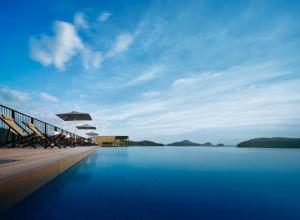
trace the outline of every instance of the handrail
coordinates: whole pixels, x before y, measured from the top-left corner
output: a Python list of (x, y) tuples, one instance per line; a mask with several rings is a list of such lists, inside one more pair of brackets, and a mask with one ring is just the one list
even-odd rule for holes
[[(29, 115), (16, 110), (6, 106), (0, 104), (0, 114), (7, 114), (9, 113), (11, 117), (15, 120), (19, 120), (18, 119), (22, 121), (25, 120), (28, 122), (34, 123), (36, 122), (41, 126), (44, 128), (42, 129), (44, 134), (48, 134), (48, 132), (52, 130), (56, 131), (59, 130), (63, 133), (67, 134), (73, 137), (82, 138), (84, 138), (64, 129), (41, 120), (33, 117)], [(2, 123), (0, 123), (0, 128), (6, 128), (6, 126)], [(25, 128), (21, 127), (25, 130), (27, 129)], [(2, 144), (1, 141), (0, 139), (0, 144)], [(19, 117), (15, 116), (18, 115)]]

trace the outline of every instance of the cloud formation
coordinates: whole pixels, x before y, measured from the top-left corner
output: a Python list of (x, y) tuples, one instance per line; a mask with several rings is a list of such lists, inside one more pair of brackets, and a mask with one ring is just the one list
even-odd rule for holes
[(80, 38), (77, 33), (76, 28), (71, 24), (67, 22), (59, 21), (54, 22), (54, 35), (52, 36), (42, 35), (40, 38), (32, 37), (30, 41), (31, 58), (41, 63), (46, 66), (53, 65), (59, 70), (65, 70), (65, 66), (71, 59), (74, 56), (81, 50), (84, 48), (83, 44)]
[(58, 100), (59, 99), (55, 96), (53, 96), (45, 92), (41, 92), (40, 95), (40, 96), (44, 101), (51, 102), (57, 102)]
[(85, 16), (84, 12), (77, 12), (74, 17), (74, 23), (77, 28), (85, 28), (83, 29), (89, 28), (89, 26)]
[(121, 53), (126, 51), (131, 45), (134, 41), (134, 37), (131, 33), (127, 32), (124, 32), (117, 36), (116, 40), (111, 50), (106, 53), (106, 58), (111, 58)]
[(98, 21), (103, 22), (107, 21), (111, 16), (112, 14), (109, 12), (103, 12), (99, 15), (98, 20)]
[(159, 95), (161, 93), (157, 91), (147, 91), (149, 92), (144, 92), (142, 95), (142, 96), (147, 98), (151, 97), (155, 97)]
[[(81, 53), (82, 63), (85, 70), (97, 69), (101, 68), (103, 61), (110, 59), (126, 51), (134, 41), (134, 36), (128, 32), (124, 32), (118, 35), (110, 50), (103, 54), (102, 52), (96, 49), (92, 48), (92, 46), (84, 42), (78, 33), (77, 29), (83, 28), (85, 29), (90, 28), (85, 18), (85, 14), (82, 12), (77, 12), (74, 17), (74, 24), (62, 21), (56, 21), (53, 28), (54, 34), (51, 36), (43, 34), (39, 37), (30, 37), (30, 55), (33, 60), (40, 62), (43, 66), (48, 66), (52, 65), (60, 71), (66, 70), (67, 63), (71, 61), (72, 58)], [(104, 13), (102, 19), (108, 19), (110, 15), (109, 13)]]
[(125, 85), (130, 86), (146, 82), (154, 79), (160, 75), (164, 70), (164, 66), (160, 65), (154, 65), (139, 74), (134, 78)]
[[(300, 120), (300, 105), (299, 80), (286, 80), (276, 81), (275, 79), (279, 77), (286, 77), (290, 72), (276, 63), (267, 62), (265, 63), (260, 63), (249, 66), (240, 66), (231, 68), (218, 72), (192, 74), (188, 77), (175, 80), (174, 83), (160, 91), (144, 93), (142, 100), (136, 101), (123, 105), (116, 106), (112, 109), (102, 110), (94, 113), (95, 118), (106, 119), (100, 123), (108, 127), (118, 124), (118, 132), (143, 137), (146, 130), (148, 136), (156, 137), (160, 135), (167, 136), (178, 135), (182, 135), (203, 130), (208, 131), (212, 129), (232, 129), (240, 127), (254, 126), (258, 127), (279, 126), (283, 124), (292, 124)], [(261, 73), (258, 75), (251, 75), (257, 72)], [(264, 83), (267, 82), (274, 81), (271, 83)]]
[(102, 53), (99, 51), (93, 51), (90, 49), (86, 47), (82, 52), (83, 61), (83, 65), (86, 70), (95, 69), (99, 69), (103, 60)]
[(5, 102), (14, 103), (22, 103), (28, 101), (30, 98), (29, 94), (16, 90), (4, 87), (0, 87), (0, 96), (1, 102), (7, 103)]

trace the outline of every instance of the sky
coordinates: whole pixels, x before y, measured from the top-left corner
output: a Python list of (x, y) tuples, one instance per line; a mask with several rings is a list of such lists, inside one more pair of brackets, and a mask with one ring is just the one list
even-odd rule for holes
[(94, 120), (90, 124), (97, 126), (99, 135), (129, 135), (132, 140), (151, 140), (164, 143), (186, 139), (202, 143), (207, 142), (233, 144), (255, 137), (300, 137), (300, 1), (259, 1), (185, 0), (143, 1), (139, 0), (123, 1), (50, 0), (40, 1), (32, 1), (2, 0), (0, 4), (0, 75), (0, 103), (69, 130), (74, 130), (74, 124), (62, 121), (54, 114), (73, 111), (89, 112)]

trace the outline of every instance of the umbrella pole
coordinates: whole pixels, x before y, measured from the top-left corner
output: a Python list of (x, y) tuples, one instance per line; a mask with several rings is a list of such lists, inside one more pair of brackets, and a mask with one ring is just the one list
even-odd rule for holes
[(74, 146), (76, 147), (77, 134), (76, 125), (76, 119), (74, 120), (75, 122), (75, 141)]

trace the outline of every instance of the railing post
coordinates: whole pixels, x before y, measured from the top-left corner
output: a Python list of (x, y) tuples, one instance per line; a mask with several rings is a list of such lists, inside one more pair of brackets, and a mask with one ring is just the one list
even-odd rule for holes
[(47, 134), (47, 123), (44, 123), (44, 133)]
[[(16, 135), (12, 132), (11, 131), (12, 137), (13, 147), (15, 147), (15, 140), (16, 142), (15, 138), (16, 140)], [(11, 109), (11, 115), (14, 120), (15, 120), (15, 110)]]

